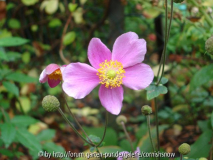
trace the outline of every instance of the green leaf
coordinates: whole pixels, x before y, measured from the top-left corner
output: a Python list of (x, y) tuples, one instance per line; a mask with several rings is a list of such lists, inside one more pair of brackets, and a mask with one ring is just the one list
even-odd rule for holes
[(13, 83), (4, 81), (5, 82), (2, 82), (4, 87), (6, 88), (8, 92), (12, 93), (16, 96), (18, 97), (19, 95), (19, 90), (17, 86)]
[(7, 52), (7, 55), (8, 61), (14, 61), (20, 58), (21, 58), (21, 54), (17, 52), (14, 52), (11, 51)]
[(53, 152), (57, 152), (64, 153), (65, 151), (63, 147), (55, 144), (56, 143), (50, 142), (45, 143), (43, 146), (42, 146), (44, 150), (48, 151), (47, 152), (52, 154)]
[(160, 82), (162, 84), (166, 84), (168, 81), (168, 79), (164, 77), (163, 76)]
[(12, 151), (5, 149), (0, 149), (0, 152), (1, 154), (12, 158), (14, 155), (13, 156), (13, 151)]
[(87, 138), (88, 141), (90, 139), (94, 144), (98, 144), (101, 140), (100, 137), (98, 137), (94, 135), (89, 135), (89, 137), (88, 135), (89, 139)]
[(69, 2), (68, 7), (70, 11), (70, 12), (74, 12), (76, 10), (77, 6), (77, 4), (70, 3)]
[(33, 5), (39, 1), (40, 0), (21, 0), (24, 5), (28, 6)]
[(193, 77), (190, 83), (190, 91), (191, 91), (204, 84), (208, 83), (208, 82), (213, 80), (213, 64), (211, 64), (209, 65), (204, 67), (197, 72)]
[(53, 19), (49, 22), (48, 26), (52, 28), (61, 26), (62, 23), (61, 23), (60, 19), (56, 18), (54, 19)]
[(2, 59), (6, 61), (8, 61), (8, 57), (7, 56), (3, 51), (0, 51), (0, 59)]
[(18, 82), (30, 83), (38, 81), (37, 80), (37, 79), (21, 73), (15, 72), (13, 73), (12, 73), (5, 77), (7, 80), (12, 80)]
[(10, 123), (5, 123), (0, 126), (1, 130), (1, 137), (3, 141), (5, 144), (6, 148), (9, 147), (9, 146), (13, 141), (15, 137), (16, 133), (16, 130), (14, 125)]
[(211, 142), (212, 134), (213, 134), (211, 130), (206, 130), (208, 131), (203, 132), (201, 135), (193, 145), (191, 145), (191, 152), (186, 156), (191, 158), (204, 157), (208, 157), (211, 146), (210, 140)]
[(37, 120), (29, 116), (15, 116), (11, 121), (13, 124), (19, 127), (26, 127), (37, 122)]
[[(113, 145), (117, 145), (117, 141), (118, 141), (117, 135), (115, 131), (116, 130), (112, 130), (114, 129), (108, 127), (106, 133), (104, 140), (105, 144), (105, 146)], [(95, 128), (87, 127), (83, 127), (83, 128), (88, 135), (95, 135), (99, 137), (102, 137), (103, 136), (104, 128), (105, 127), (93, 127)]]
[(213, 113), (212, 111), (211, 118), (211, 124), (213, 130)]
[(20, 22), (16, 19), (9, 19), (8, 24), (10, 28), (15, 29), (19, 29), (21, 26)]
[(147, 89), (146, 87), (147, 93), (147, 100), (150, 100), (154, 98), (159, 96), (161, 94), (166, 94), (168, 92), (167, 87), (166, 87), (162, 85), (161, 84), (157, 86), (153, 84), (151, 84)]
[(34, 159), (38, 157), (39, 150), (40, 151), (42, 151), (42, 149), (41, 145), (34, 135), (28, 132), (26, 129), (22, 128), (23, 129), (18, 129), (17, 131), (16, 138), (18, 142), (19, 142), (27, 148), (28, 148), (30, 153)]
[(90, 152), (94, 152), (96, 149), (96, 147), (90, 147)]
[(22, 61), (26, 64), (28, 64), (30, 61), (30, 53), (28, 52), (24, 52), (22, 55)]
[(47, 129), (45, 130), (44, 130), (37, 135), (37, 139), (40, 141), (46, 141), (51, 139), (54, 138), (55, 134), (55, 130), (51, 129)]
[(29, 42), (29, 40), (19, 37), (4, 37), (6, 38), (1, 38), (0, 41), (0, 46), (4, 47), (19, 46)]
[(73, 32), (70, 32), (66, 33), (66, 34), (63, 39), (63, 44), (65, 45), (69, 45), (70, 44), (75, 40), (76, 36), (75, 32), (71, 31)]

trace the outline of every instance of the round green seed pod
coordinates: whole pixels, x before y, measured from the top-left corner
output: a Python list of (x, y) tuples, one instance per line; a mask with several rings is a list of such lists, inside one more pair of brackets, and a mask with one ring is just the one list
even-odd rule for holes
[(152, 112), (152, 108), (150, 106), (146, 105), (145, 105), (143, 106), (142, 106), (141, 110), (144, 115), (150, 115)]
[(46, 112), (47, 111), (50, 112), (55, 111), (59, 108), (60, 104), (60, 103), (56, 97), (54, 96), (48, 95), (44, 97), (42, 101), (42, 106)]
[(209, 160), (207, 159), (203, 157), (202, 157), (198, 159), (201, 160)]
[(213, 55), (213, 36), (209, 38), (205, 43), (205, 48), (208, 53)]
[(180, 145), (178, 149), (178, 151), (181, 153), (179, 154), (186, 155), (191, 151), (191, 148), (189, 144), (185, 143), (184, 143)]
[(120, 115), (116, 118), (116, 122), (118, 125), (122, 125), (122, 122), (125, 123), (127, 122), (127, 118), (125, 116), (121, 115)]
[(173, 2), (177, 3), (181, 3), (185, 0), (174, 0)]

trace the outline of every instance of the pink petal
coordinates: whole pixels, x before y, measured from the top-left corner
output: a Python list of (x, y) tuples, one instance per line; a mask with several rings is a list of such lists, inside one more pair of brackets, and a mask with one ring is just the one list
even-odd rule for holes
[(135, 153), (135, 157), (139, 159), (140, 149), (138, 146), (136, 150), (134, 153)]
[(96, 74), (97, 74), (97, 70), (86, 64), (82, 63), (72, 63), (68, 65), (63, 72), (63, 78), (64, 82), (62, 87), (63, 87), (64, 92), (70, 96), (76, 98), (74, 99), (79, 99), (83, 98), (87, 95), (98, 85), (100, 81), (99, 78)]
[(46, 73), (45, 74), (45, 69), (44, 69), (41, 74), (39, 78), (39, 82), (41, 83), (45, 83), (48, 79), (48, 77)]
[(48, 75), (55, 71), (56, 70), (60, 68), (60, 66), (56, 64), (49, 64), (46, 68), (46, 74)]
[(119, 157), (116, 159), (119, 160), (127, 159), (127, 157), (130, 156), (130, 153), (126, 151), (121, 152), (119, 153)]
[(88, 48), (88, 58), (92, 66), (97, 69), (101, 67), (98, 65), (106, 60), (111, 60), (111, 51), (102, 43), (100, 39), (96, 38), (93, 38), (90, 42)]
[(144, 89), (150, 85), (153, 80), (154, 76), (154, 75), (153, 71), (149, 65), (142, 63), (135, 65), (131, 67), (125, 68), (125, 77), (123, 79), (123, 84), (128, 87), (135, 90), (139, 90)]
[(120, 112), (122, 107), (123, 95), (123, 91), (124, 93), (122, 86), (121, 87), (111, 88), (113, 89), (107, 88), (103, 85), (101, 85), (99, 91), (99, 96), (101, 103), (106, 110), (111, 113), (115, 115), (118, 115)]
[(48, 83), (51, 88), (53, 88), (57, 86), (60, 82), (60, 80), (49, 79), (48, 77)]
[(61, 72), (63, 75), (63, 72), (67, 65), (64, 65), (60, 67)]
[(112, 57), (112, 59), (113, 61), (117, 60), (117, 61), (122, 63), (124, 68), (127, 67), (132, 66), (136, 64), (141, 63), (144, 59), (147, 49), (146, 48), (146, 41), (143, 39), (138, 39), (138, 35), (136, 33), (132, 32), (128, 32), (128, 33), (123, 34), (117, 38), (113, 46)]

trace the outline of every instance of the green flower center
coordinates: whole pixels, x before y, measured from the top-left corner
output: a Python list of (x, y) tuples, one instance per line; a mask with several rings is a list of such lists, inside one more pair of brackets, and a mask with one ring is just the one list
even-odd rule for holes
[(110, 79), (114, 79), (116, 75), (116, 71), (114, 70), (108, 70), (107, 73), (107, 78)]

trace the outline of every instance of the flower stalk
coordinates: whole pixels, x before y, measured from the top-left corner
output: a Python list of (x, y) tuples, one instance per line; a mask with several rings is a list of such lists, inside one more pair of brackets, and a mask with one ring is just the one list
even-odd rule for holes
[(148, 115), (146, 116), (147, 120), (147, 123), (149, 135), (152, 146), (153, 151), (154, 153), (155, 149), (153, 142), (153, 139), (151, 133), (150, 120), (150, 115)]
[(132, 151), (133, 152), (134, 152), (133, 145), (130, 137), (126, 129), (124, 122), (121, 122), (121, 125), (128, 140), (130, 144)]

